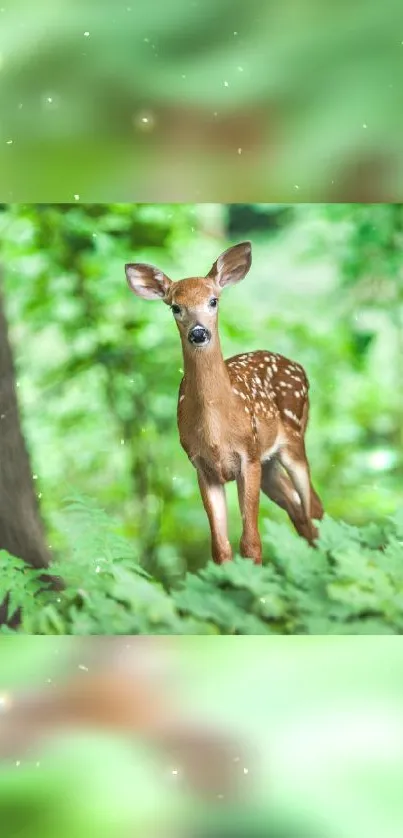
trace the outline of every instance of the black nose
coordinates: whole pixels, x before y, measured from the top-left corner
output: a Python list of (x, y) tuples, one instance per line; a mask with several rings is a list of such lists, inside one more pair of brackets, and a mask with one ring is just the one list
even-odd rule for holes
[(190, 331), (188, 337), (189, 341), (195, 344), (203, 344), (209, 341), (211, 336), (210, 332), (206, 328), (201, 325), (195, 325)]

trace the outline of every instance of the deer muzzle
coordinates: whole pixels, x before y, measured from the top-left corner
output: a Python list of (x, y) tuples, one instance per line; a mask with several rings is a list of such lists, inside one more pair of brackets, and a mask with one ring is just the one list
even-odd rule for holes
[(211, 332), (200, 324), (196, 324), (188, 333), (188, 339), (190, 343), (195, 344), (200, 346), (209, 343), (211, 338)]

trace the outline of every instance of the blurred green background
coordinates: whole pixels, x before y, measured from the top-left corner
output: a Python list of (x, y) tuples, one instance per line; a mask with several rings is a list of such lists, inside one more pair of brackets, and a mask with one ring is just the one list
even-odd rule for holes
[[(130, 538), (140, 561), (157, 575), (173, 577), (204, 565), (210, 554), (208, 526), (199, 496), (195, 472), (179, 444), (176, 422), (177, 392), (183, 369), (179, 337), (167, 306), (135, 299), (125, 284), (124, 263), (133, 260), (154, 262), (174, 279), (206, 273), (217, 256), (230, 243), (250, 237), (253, 243), (253, 265), (245, 281), (223, 294), (219, 323), (225, 357), (246, 350), (267, 349), (284, 354), (304, 364), (311, 383), (311, 417), (306, 440), (314, 481), (328, 514), (358, 525), (377, 520), (395, 511), (401, 500), (403, 468), (403, 205), (362, 205), (78, 204), (61, 205), (2, 205), (0, 215), (0, 260), (3, 267), (5, 303), (17, 370), (17, 388), (26, 440), (30, 451), (35, 490), (46, 524), (47, 540), (55, 553), (67, 550), (64, 500), (72, 494), (91, 497), (118, 521), (121, 533)], [(231, 539), (236, 549), (240, 531), (235, 485), (228, 486)], [(262, 496), (261, 517), (283, 522), (286, 515)]]
[(40, 0), (34, 6), (27, 0), (2, 0), (0, 11), (0, 77), (1, 81), (0, 184), (2, 200), (71, 201), (76, 193), (85, 201), (122, 200), (230, 201), (261, 200), (304, 201), (401, 200), (403, 184), (402, 129), (402, 48), (403, 14), (400, 0), (352, 0), (336, 3), (331, 0), (220, 0), (153, 0), (140, 4), (127, 0)]
[[(401, 784), (403, 749), (402, 702), (402, 643), (396, 638), (288, 638), (215, 638), (159, 639), (147, 650), (151, 668), (159, 658), (166, 661), (166, 701), (174, 697), (178, 713), (231, 738), (240, 755), (250, 751), (249, 761), (240, 764), (245, 797), (243, 803), (218, 799), (200, 807), (200, 799), (183, 793), (180, 769), (176, 778), (160, 752), (116, 731), (57, 729), (53, 742), (42, 741), (30, 755), (15, 753), (13, 761), (0, 764), (0, 818), (6, 838), (52, 838), (56, 834), (64, 838), (134, 838), (138, 836), (198, 838), (380, 838), (400, 838), (403, 814)], [(91, 677), (93, 663), (80, 638), (0, 638), (0, 688), (7, 689), (11, 704), (7, 731), (13, 735), (12, 703), (24, 690), (36, 688), (43, 697), (52, 692), (52, 686), (78, 674), (84, 681)]]

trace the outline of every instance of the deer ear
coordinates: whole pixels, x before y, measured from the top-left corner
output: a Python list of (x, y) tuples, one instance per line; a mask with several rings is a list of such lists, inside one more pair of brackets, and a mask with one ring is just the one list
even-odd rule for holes
[(125, 271), (128, 284), (132, 291), (138, 296), (147, 299), (166, 299), (172, 282), (161, 270), (151, 265), (141, 263), (125, 264)]
[(242, 280), (246, 275), (250, 268), (252, 259), (251, 254), (251, 242), (243, 242), (226, 250), (216, 261), (207, 276), (213, 278), (220, 287), (232, 285)]

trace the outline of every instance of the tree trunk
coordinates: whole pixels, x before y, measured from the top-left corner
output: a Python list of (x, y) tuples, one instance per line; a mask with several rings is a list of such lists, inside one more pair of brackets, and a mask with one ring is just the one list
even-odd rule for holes
[[(15, 371), (11, 347), (9, 342), (7, 322), (0, 284), (0, 548), (5, 550), (36, 568), (47, 567), (50, 561), (50, 554), (45, 544), (44, 533), (33, 483), (30, 462), (21, 427), (15, 382)], [(5, 618), (5, 604), (0, 607), (0, 624)]]

